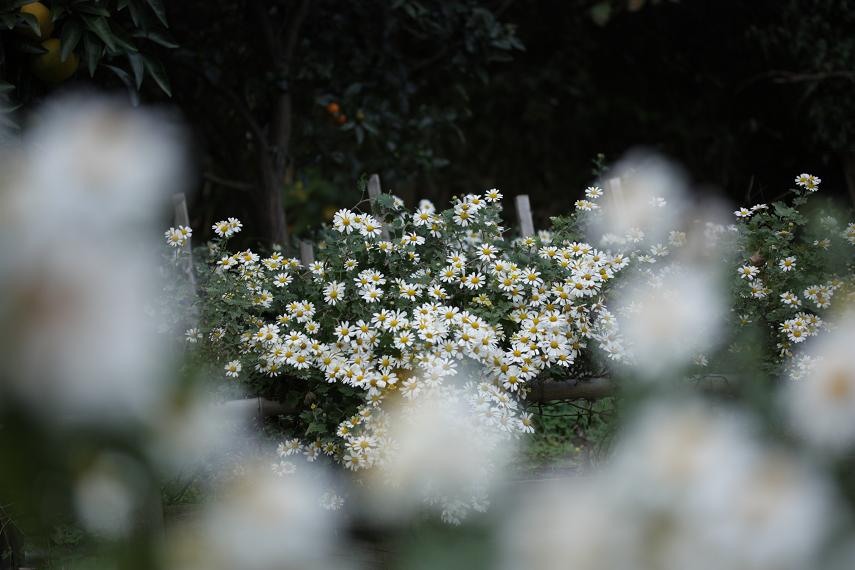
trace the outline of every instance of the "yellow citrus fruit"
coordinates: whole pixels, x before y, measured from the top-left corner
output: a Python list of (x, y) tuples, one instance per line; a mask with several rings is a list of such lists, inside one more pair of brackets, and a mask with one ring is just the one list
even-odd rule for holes
[(65, 61), (61, 61), (60, 48), (60, 39), (52, 38), (42, 42), (42, 47), (47, 50), (45, 53), (35, 56), (32, 63), (32, 70), (34, 75), (43, 81), (50, 83), (60, 83), (66, 80), (76, 72), (79, 63), (77, 55), (73, 51)]
[(33, 15), (38, 21), (41, 33), (41, 35), (37, 36), (29, 27), (25, 32), (34, 37), (38, 37), (42, 39), (50, 37), (54, 27), (51, 11), (47, 6), (40, 2), (32, 2), (21, 6), (20, 13), (27, 13)]

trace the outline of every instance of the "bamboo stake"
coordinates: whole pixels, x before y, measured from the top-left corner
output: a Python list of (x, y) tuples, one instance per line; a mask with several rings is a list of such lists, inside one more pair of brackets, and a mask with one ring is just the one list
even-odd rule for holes
[(314, 254), (313, 245), (311, 241), (305, 240), (301, 240), (300, 245), (300, 256), (302, 265), (307, 268), (315, 261)]
[[(172, 197), (174, 212), (174, 223), (175, 227), (182, 226), (189, 227), (190, 225), (186, 196), (184, 193), (175, 193)], [(180, 250), (184, 255), (184, 269), (193, 288), (195, 289), (196, 285), (195, 275), (193, 270), (192, 251), (192, 245), (188, 238)]]
[(607, 198), (612, 204), (619, 208), (624, 207), (624, 195), (622, 185), (620, 178), (612, 178), (605, 181)]
[(515, 203), (520, 229), (520, 233), (523, 238), (533, 236), (535, 232), (529, 199), (528, 195), (523, 194), (515, 196)]
[[(372, 209), (376, 213), (377, 209), (376, 202), (382, 193), (379, 175), (375, 173), (370, 176), (368, 184), (368, 194)], [(390, 232), (382, 216), (378, 216), (379, 220), (381, 223), (381, 236), (383, 240), (388, 241), (390, 240)]]

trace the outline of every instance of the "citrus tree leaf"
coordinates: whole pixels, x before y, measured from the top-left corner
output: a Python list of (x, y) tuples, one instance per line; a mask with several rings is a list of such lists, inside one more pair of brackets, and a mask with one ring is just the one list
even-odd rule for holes
[(91, 3), (81, 3), (74, 6), (76, 11), (96, 16), (107, 18), (111, 16), (110, 11), (104, 7), (97, 4)]
[(120, 48), (126, 52), (135, 52), (139, 51), (133, 41), (133, 37), (120, 25), (119, 25), (114, 22), (111, 27), (111, 32), (112, 30), (114, 40), (118, 48)]
[(75, 49), (79, 43), (83, 34), (83, 30), (79, 22), (75, 20), (69, 20), (64, 25), (60, 34), (61, 52), (60, 50), (61, 61), (66, 61), (70, 55)]
[(135, 0), (127, 0), (127, 6), (133, 23), (135, 27), (141, 28), (145, 28), (144, 23), (146, 23), (142, 20), (140, 8), (138, 4)]
[(8, 29), (13, 29), (18, 21), (17, 15), (13, 13), (9, 13), (5, 14), (0, 14), (0, 22)]
[(24, 41), (16, 46), (18, 51), (29, 54), (37, 55), (45, 53), (48, 51), (39, 43), (32, 41)]
[(132, 105), (137, 106), (139, 105), (139, 94), (130, 75), (129, 75), (127, 71), (117, 66), (107, 64), (105, 67), (109, 69), (124, 83), (128, 90)]
[(163, 5), (162, 0), (147, 0), (148, 5), (154, 13), (164, 26), (168, 28), (169, 26), (168, 22), (166, 18), (166, 13)]
[(159, 60), (147, 55), (143, 55), (144, 65), (145, 69), (148, 73), (155, 81), (160, 88), (167, 96), (172, 97), (171, 85), (164, 66)]
[(147, 39), (157, 44), (170, 49), (174, 49), (179, 47), (179, 44), (174, 41), (169, 35), (163, 32), (154, 30), (147, 32), (140, 30), (133, 33), (134, 37), (143, 38)]
[(82, 16), (87, 28), (91, 31), (102, 41), (109, 51), (114, 52), (116, 51), (116, 44), (114, 36), (106, 19), (101, 17)]
[(86, 33), (83, 38), (84, 52), (90, 77), (94, 76), (94, 74), (99, 62), (103, 55), (103, 45), (90, 33)]
[(32, 14), (19, 12), (17, 15), (18, 21), (26, 24), (33, 32), (37, 36), (41, 37), (41, 30), (39, 22), (37, 18)]
[(144, 62), (142, 56), (138, 53), (128, 53), (127, 55), (132, 72), (134, 77), (136, 88), (139, 89), (143, 83), (145, 72)]

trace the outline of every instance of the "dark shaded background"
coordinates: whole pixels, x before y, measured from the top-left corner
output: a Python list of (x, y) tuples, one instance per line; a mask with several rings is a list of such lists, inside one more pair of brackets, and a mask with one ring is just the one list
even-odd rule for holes
[[(423, 196), (444, 204), (454, 194), (499, 187), (508, 195), (530, 193), (538, 224), (548, 216), (567, 211), (592, 178), (592, 160), (601, 152), (609, 163), (637, 145), (656, 150), (682, 163), (698, 184), (717, 186), (740, 205), (773, 200), (792, 186), (793, 177), (804, 170), (822, 176), (824, 192), (847, 197), (846, 166), (854, 177), (852, 93), (855, 76), (855, 4), (847, 1), (809, 0), (731, 2), (710, 0), (671, 2), (548, 0), (419, 2), (426, 12), (410, 21), (389, 6), (409, 3), (362, 1), (346, 5), (321, 0), (310, 4), (292, 66), (294, 128), (284, 191), (290, 226), (300, 234), (329, 215), (332, 206), (350, 206), (356, 199), (355, 181), (365, 172), (380, 172), (386, 187), (405, 197), (411, 205)], [(495, 58), (480, 44), (470, 51), (466, 41), (473, 31), (453, 18), (443, 19), (453, 4), (470, 17), (469, 10), (488, 9), (502, 25), (509, 25), (525, 50), (504, 50)], [(246, 21), (241, 2), (201, 8), (212, 13), (234, 5), (231, 17), (213, 16), (208, 29), (193, 20), (193, 30), (173, 29), (187, 48), (205, 54), (204, 46), (225, 36), (239, 39)], [(339, 132), (317, 103), (337, 100), (352, 115), (356, 107), (375, 120), (377, 132), (356, 146), (352, 131)], [(222, 112), (208, 109), (193, 119), (207, 156), (231, 158), (240, 139), (212, 133), (206, 117), (224, 117)], [(206, 188), (203, 201), (211, 209), (204, 224), (246, 204), (235, 191), (215, 183)], [(253, 32), (237, 48), (251, 55), (236, 68), (256, 65)], [(253, 179), (236, 164), (220, 173), (223, 178)], [(188, 87), (178, 89), (177, 100), (186, 109), (196, 108), (200, 97), (182, 98)], [(420, 28), (427, 39), (417, 37), (410, 28), (426, 20), (437, 26)], [(192, 21), (175, 8), (177, 23)], [(294, 4), (282, 3), (285, 22)], [(313, 73), (293, 73), (300, 65), (309, 67)], [(383, 146), (389, 139), (396, 144), (396, 153)], [(355, 82), (361, 90), (347, 95)], [(329, 74), (315, 71), (328, 64)]]
[[(177, 108), (190, 127), (196, 146), (198, 185), (189, 205), (197, 238), (208, 238), (212, 222), (232, 214), (246, 221), (245, 240), (286, 241), (308, 235), (338, 207), (352, 206), (359, 199), (359, 182), (367, 173), (380, 172), (384, 185), (414, 205), (423, 196), (444, 205), (452, 195), (498, 187), (508, 196), (529, 193), (539, 225), (550, 215), (566, 212), (592, 178), (595, 157), (608, 164), (639, 145), (660, 152), (683, 164), (698, 184), (719, 187), (735, 202), (747, 205), (780, 197), (803, 170), (822, 177), (824, 193), (851, 200), (855, 195), (855, 102), (855, 0), (351, 0), (185, 0), (166, 3), (155, 0), (43, 0), (55, 9), (55, 36), (64, 38), (73, 22), (91, 18), (91, 4), (110, 13), (102, 21), (122, 40), (116, 50), (102, 50), (91, 78), (82, 69), (63, 85), (45, 85), (27, 76), (34, 46), (18, 31), (0, 32), (0, 80), (15, 85), (15, 96), (26, 108), (55, 92), (85, 83), (125, 90), (143, 105), (166, 104)], [(132, 82), (132, 48), (156, 63), (139, 87)], [(89, 28), (77, 49), (83, 62), (104, 39)], [(331, 103), (341, 107), (338, 115), (326, 110)], [(131, 6), (137, 6), (137, 21), (128, 16)]]
[(851, 37), (855, 35), (851, 11), (842, 18), (832, 16), (847, 3), (799, 2), (732, 2), (700, 1), (668, 3), (619, 14), (600, 27), (569, 7), (556, 11), (557, 2), (516, 2), (505, 18), (515, 22), (527, 51), (496, 71), (491, 83), (479, 91), (472, 121), (467, 127), (472, 144), (460, 151), (455, 177), (447, 184), (457, 192), (466, 188), (456, 181), (478, 177), (481, 186), (495, 185), (513, 192), (529, 192), (541, 216), (565, 210), (591, 178), (591, 158), (600, 151), (611, 161), (636, 145), (656, 149), (684, 164), (696, 181), (721, 187), (733, 200), (746, 204), (770, 200), (792, 186), (792, 178), (801, 171), (816, 173), (824, 179), (824, 189), (845, 196), (844, 161), (851, 145), (853, 78)]

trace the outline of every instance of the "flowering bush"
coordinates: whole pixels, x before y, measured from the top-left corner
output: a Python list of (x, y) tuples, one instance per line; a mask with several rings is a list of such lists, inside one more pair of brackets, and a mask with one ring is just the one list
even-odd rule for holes
[[(375, 203), (373, 213), (343, 209), (335, 214), (332, 227), (324, 229), (315, 260), (306, 266), (274, 249), (268, 257), (248, 249), (232, 253), (227, 241), (243, 228), (233, 217), (212, 226), (218, 238), (209, 244), (199, 269), (201, 324), (185, 333), (187, 342), (199, 346), (199, 356), (251, 391), (286, 402), (292, 412), (279, 418), (281, 429), (295, 436), (280, 445), (274, 469), (282, 475), (295, 471), (292, 456), (302, 454), (310, 462), (325, 454), (352, 471), (387, 466), (401, 451), (385, 403), (436, 396), (463, 406), (480, 427), (509, 439), (534, 430), (524, 402), (535, 378), (582, 376), (603, 368), (602, 359), (627, 363), (638, 374), (657, 377), (682, 365), (683, 353), (704, 367), (727, 301), (715, 301), (705, 265), (735, 264), (731, 301), (739, 327), (760, 318), (778, 343), (769, 364), (776, 366), (790, 355), (789, 346), (818, 331), (835, 290), (851, 286), (851, 254), (839, 249), (855, 242), (855, 225), (846, 228), (822, 211), (815, 226), (801, 210), (820, 180), (802, 174), (792, 206), (781, 202), (736, 210), (739, 225), (707, 222), (699, 228), (685, 226), (688, 209), (662, 178), (649, 195), (636, 188), (616, 213), (600, 201), (604, 190), (591, 186), (570, 217), (553, 219), (553, 230), (510, 240), (501, 224), (501, 194), (496, 190), (454, 199), (451, 208), (440, 212), (427, 200), (408, 213), (399, 199), (384, 194)], [(440, 503), (446, 520), (459, 521), (468, 510), (485, 507), (484, 494), (476, 481), (458, 497), (426, 495), (426, 500)], [(716, 247), (717, 262), (692, 260), (694, 234)], [(192, 235), (188, 227), (168, 229), (166, 242), (177, 249)], [(633, 278), (615, 279), (631, 262)], [(646, 288), (639, 291), (626, 285), (640, 280)], [(626, 227), (614, 233), (615, 219)], [(606, 305), (618, 306), (616, 317)]]
[[(663, 335), (652, 335), (650, 329), (658, 318), (671, 322), (678, 304), (695, 315), (709, 312), (708, 322), (718, 321), (730, 312), (733, 337), (738, 339), (739, 330), (754, 324), (762, 331), (761, 338), (753, 337), (728, 345), (726, 353), (751, 352), (773, 375), (792, 363), (792, 347), (825, 328), (824, 315), (832, 310), (836, 291), (840, 309), (853, 299), (854, 288), (852, 247), (855, 243), (855, 222), (842, 223), (840, 212), (828, 204), (815, 205), (809, 198), (819, 190), (820, 178), (806, 173), (796, 177), (791, 201), (742, 207), (733, 212), (737, 224), (698, 219), (679, 192), (668, 190), (669, 182), (648, 173), (629, 173), (656, 183), (652, 189), (637, 181), (634, 195), (621, 204), (600, 205), (588, 200), (577, 201), (575, 215), (556, 219), (555, 240), (573, 239), (586, 229), (590, 241), (617, 252), (624, 254), (631, 264), (631, 272), (648, 287), (635, 300), (632, 289), (623, 288), (628, 279), (610, 289), (610, 304), (617, 313), (621, 329), (648, 304), (653, 309), (642, 319), (636, 319), (641, 328), (636, 335), (621, 335), (617, 324), (612, 327), (614, 351), (608, 356), (635, 364), (646, 355), (654, 367), (665, 367), (675, 351), (690, 350), (699, 336), (726, 336), (708, 329), (700, 335), (699, 320), (691, 321), (693, 328), (674, 335), (675, 347), (646, 347), (641, 354), (627, 346), (627, 336), (644, 345), (648, 341), (663, 344)], [(715, 274), (721, 268), (731, 272), (729, 292), (721, 307), (716, 290), (701, 291), (711, 286), (718, 290)], [(700, 350), (693, 354), (695, 365), (709, 366), (709, 356)], [(712, 272), (698, 281), (686, 277), (686, 268), (695, 273)], [(694, 233), (701, 245), (681, 254)], [(715, 349), (717, 343), (705, 338), (706, 348)], [(634, 367), (632, 375), (644, 372)], [(727, 367), (723, 361), (714, 364)]]
[[(226, 240), (242, 228), (234, 219), (213, 225), (219, 239), (209, 245), (207, 263), (200, 269), (201, 327), (187, 332), (188, 342), (201, 344), (204, 360), (219, 362), (226, 377), (239, 378), (255, 392), (273, 395), (294, 407), (283, 426), (301, 436), (281, 448), (282, 457), (301, 451), (310, 461), (325, 453), (354, 471), (384, 463), (391, 446), (379, 405), (391, 397), (416, 398), (452, 377), (462, 376), (472, 409), (482, 421), (510, 437), (533, 430), (530, 415), (519, 406), (535, 376), (566, 375), (592, 366), (581, 354), (587, 343), (603, 339), (598, 333), (611, 316), (602, 301), (605, 287), (628, 262), (624, 255), (611, 256), (581, 242), (551, 245), (549, 233), (510, 241), (500, 223), (501, 194), (494, 190), (455, 200), (451, 209), (440, 212), (425, 200), (414, 213), (404, 212), (401, 201), (386, 194), (377, 201), (377, 215), (387, 220), (390, 240), (382, 240), (383, 222), (370, 213), (339, 210), (318, 251), (318, 259), (306, 267), (276, 251), (266, 258), (252, 251), (228, 252)], [(167, 231), (169, 245), (182, 246), (186, 227)]]
[(815, 335), (825, 327), (824, 314), (830, 310), (836, 298), (844, 300), (854, 292), (852, 247), (855, 243), (855, 223), (849, 223), (844, 227), (839, 215), (826, 208), (807, 209), (810, 195), (818, 191), (821, 180), (809, 174), (800, 174), (795, 180), (797, 188), (791, 191), (794, 196), (791, 205), (781, 201), (770, 204), (757, 204), (750, 208), (742, 207), (734, 212), (741, 227), (736, 249), (737, 274), (739, 278), (734, 285), (734, 307), (738, 324), (744, 326), (756, 320), (764, 324), (777, 356), (771, 362), (778, 363), (793, 356), (792, 347)]

